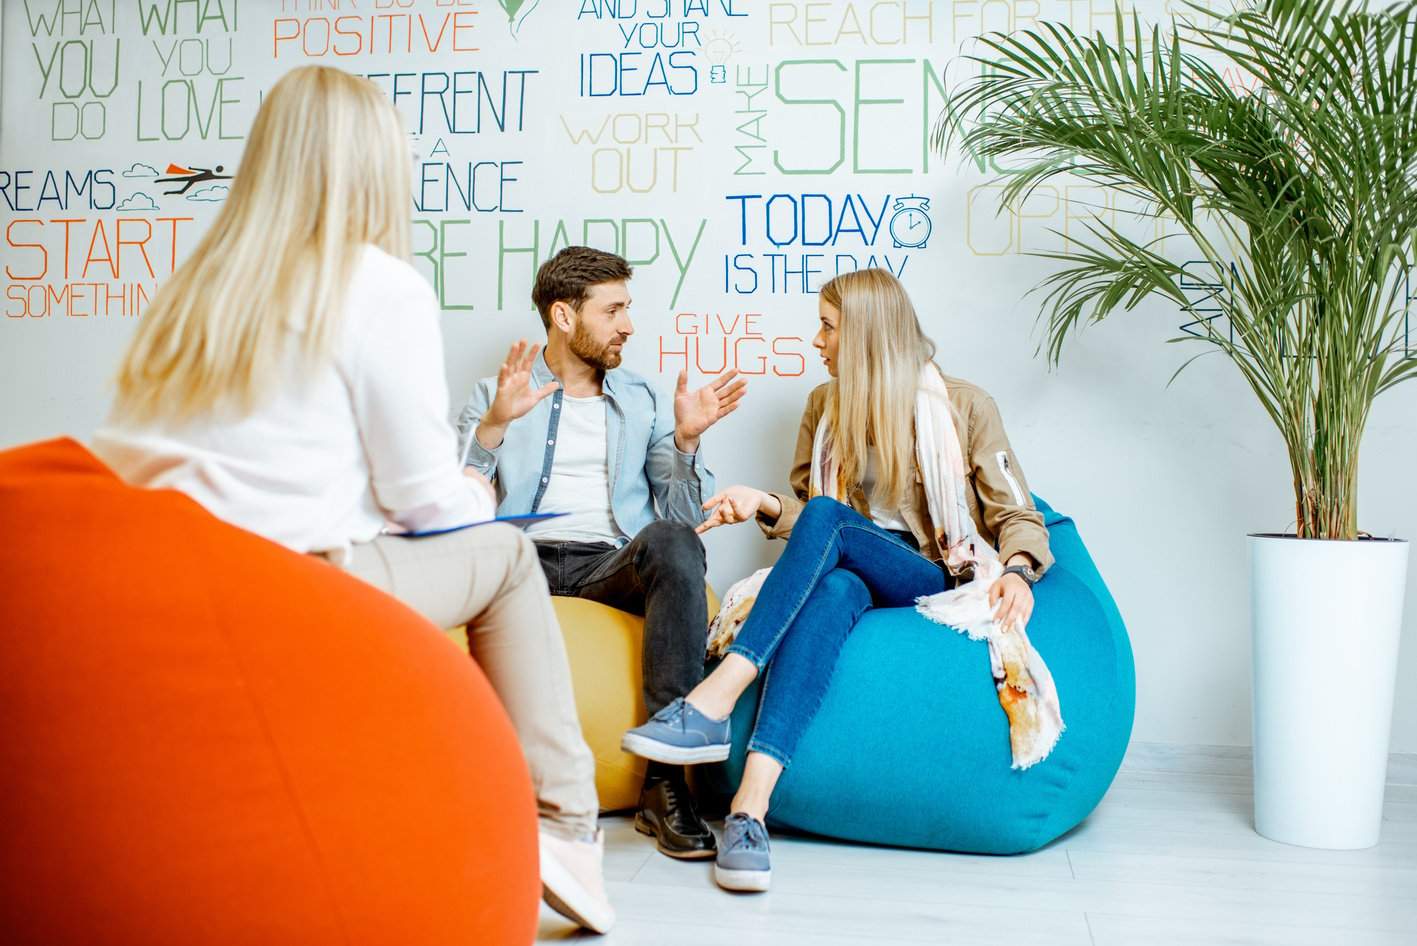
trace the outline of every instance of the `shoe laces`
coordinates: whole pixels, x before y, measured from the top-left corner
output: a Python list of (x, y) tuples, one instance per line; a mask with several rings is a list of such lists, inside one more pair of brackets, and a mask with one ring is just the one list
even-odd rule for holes
[(735, 812), (727, 815), (725, 827), (741, 826), (741, 832), (737, 840), (739, 844), (751, 850), (767, 850), (767, 834), (765, 826), (762, 822), (744, 813)]
[(655, 718), (665, 725), (676, 726), (682, 730), (687, 730), (687, 702), (679, 698), (656, 713)]
[(663, 787), (667, 807), (671, 809), (686, 810), (692, 815), (696, 815), (697, 811), (692, 793), (688, 789), (687, 785), (682, 778), (674, 775), (657, 776), (654, 781)]
[(667, 804), (670, 808), (677, 808), (680, 803), (680, 796), (679, 787), (675, 779), (666, 777), (660, 780), (664, 791)]

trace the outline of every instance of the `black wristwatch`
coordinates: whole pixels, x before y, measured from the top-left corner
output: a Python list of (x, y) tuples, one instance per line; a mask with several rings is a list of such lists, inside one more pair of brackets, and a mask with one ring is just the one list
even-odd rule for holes
[(1005, 568), (1002, 574), (1009, 574), (1011, 573), (1019, 575), (1031, 589), (1038, 581), (1040, 577), (1036, 571), (1029, 565), (1013, 565)]

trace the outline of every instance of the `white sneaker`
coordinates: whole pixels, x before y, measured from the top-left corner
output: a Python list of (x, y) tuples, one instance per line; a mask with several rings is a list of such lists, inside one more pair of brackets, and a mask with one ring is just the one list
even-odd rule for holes
[(598, 933), (607, 933), (615, 921), (615, 914), (606, 894), (603, 879), (603, 832), (598, 829), (593, 838), (577, 841), (560, 838), (543, 832), (539, 833), (540, 873), (543, 886), (543, 899), (551, 908), (580, 926)]

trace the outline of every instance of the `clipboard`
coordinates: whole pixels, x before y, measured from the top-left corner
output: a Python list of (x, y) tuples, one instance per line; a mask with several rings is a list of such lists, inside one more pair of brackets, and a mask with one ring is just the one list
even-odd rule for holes
[(523, 528), (531, 524), (563, 516), (568, 514), (561, 512), (551, 512), (549, 513), (534, 513), (506, 516), (499, 516), (492, 519), (439, 529), (397, 533), (388, 533), (393, 536), (404, 538), (421, 538), (442, 535), (492, 523), (505, 523)]

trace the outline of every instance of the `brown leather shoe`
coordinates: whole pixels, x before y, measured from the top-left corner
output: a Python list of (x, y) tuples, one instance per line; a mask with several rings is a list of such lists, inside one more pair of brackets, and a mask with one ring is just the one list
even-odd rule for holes
[(656, 838), (658, 850), (668, 856), (683, 859), (713, 858), (716, 853), (716, 842), (713, 833), (698, 814), (692, 796), (681, 778), (666, 778), (648, 778), (642, 790), (639, 809), (636, 814), (634, 823), (637, 831)]

